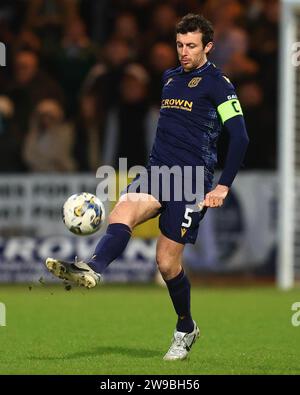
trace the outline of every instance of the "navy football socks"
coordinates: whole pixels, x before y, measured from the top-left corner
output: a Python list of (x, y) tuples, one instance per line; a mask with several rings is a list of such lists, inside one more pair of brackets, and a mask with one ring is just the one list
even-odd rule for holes
[(101, 239), (97, 245), (93, 256), (91, 260), (87, 264), (97, 273), (101, 274), (110, 263), (119, 256), (120, 256), (126, 247), (131, 236), (131, 229), (127, 225), (120, 223), (110, 224), (107, 228), (106, 233)]
[(165, 280), (176, 312), (178, 316), (178, 319), (176, 327), (177, 331), (191, 333), (194, 329), (194, 324), (191, 316), (190, 307), (190, 283), (182, 268), (182, 271), (174, 278), (170, 280)]

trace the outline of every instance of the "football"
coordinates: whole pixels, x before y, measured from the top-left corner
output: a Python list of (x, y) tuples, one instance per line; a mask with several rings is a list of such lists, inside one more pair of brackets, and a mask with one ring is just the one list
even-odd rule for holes
[(71, 196), (66, 200), (63, 206), (62, 213), (63, 222), (69, 230), (73, 233), (77, 235), (90, 235), (94, 233), (100, 229), (105, 219), (105, 211), (103, 203), (95, 195), (86, 192), (82, 192)]

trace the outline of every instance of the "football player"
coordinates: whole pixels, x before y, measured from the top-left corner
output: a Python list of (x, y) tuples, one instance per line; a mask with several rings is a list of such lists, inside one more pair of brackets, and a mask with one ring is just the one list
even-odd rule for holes
[[(190, 282), (182, 266), (182, 256), (185, 243), (195, 243), (200, 222), (208, 208), (216, 208), (222, 206), (244, 157), (248, 143), (248, 137), (240, 104), (233, 85), (225, 75), (208, 60), (208, 56), (213, 47), (213, 28), (210, 22), (200, 15), (188, 14), (181, 19), (176, 28), (176, 44), (180, 66), (166, 71), (163, 78), (162, 100), (155, 141), (150, 157), (146, 177), (149, 182), (147, 188), (134, 189), (135, 184), (140, 181), (138, 176), (122, 195), (109, 217), (109, 223), (106, 233), (99, 242), (90, 261), (70, 263), (48, 258), (46, 264), (49, 270), (58, 277), (89, 287), (94, 287), (99, 281), (106, 267), (124, 251), (131, 236), (133, 228), (153, 217), (159, 215), (159, 225), (161, 233), (158, 239), (156, 257), (158, 268), (167, 286), (177, 317), (177, 322), (170, 348), (163, 358), (167, 360), (184, 360), (201, 332), (192, 317), (190, 306)], [(189, 167), (194, 170), (199, 166), (203, 168), (203, 198), (199, 202), (199, 209), (183, 196), (181, 200), (174, 199), (175, 180), (185, 175), (173, 176), (169, 186), (171, 190), (170, 199), (164, 200), (160, 188), (155, 193), (151, 190), (153, 167), (164, 167), (169, 169), (175, 165), (181, 169)], [(217, 184), (213, 189), (214, 168), (217, 160), (217, 141), (222, 129), (226, 129), (229, 136), (229, 146), (225, 165)], [(192, 170), (190, 188), (195, 188), (198, 181)], [(161, 188), (164, 181), (159, 177), (158, 183)]]

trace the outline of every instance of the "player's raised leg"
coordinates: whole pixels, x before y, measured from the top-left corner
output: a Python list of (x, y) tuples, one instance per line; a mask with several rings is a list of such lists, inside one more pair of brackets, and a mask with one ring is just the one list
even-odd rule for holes
[(108, 219), (109, 223), (105, 234), (100, 240), (90, 261), (86, 262), (77, 262), (71, 263), (51, 258), (46, 259), (46, 265), (50, 272), (59, 278), (67, 280), (89, 288), (93, 287), (99, 283), (102, 274), (106, 267), (124, 251), (130, 239), (132, 231), (135, 226), (146, 221), (150, 218), (158, 214), (161, 205), (153, 196), (140, 193), (130, 193), (122, 196), (112, 211)]
[(157, 263), (161, 274), (167, 285), (173, 305), (178, 317), (177, 323), (170, 348), (164, 357), (164, 360), (182, 360), (186, 358), (192, 346), (200, 334), (199, 329), (193, 320), (191, 315), (190, 302), (190, 283), (182, 267), (182, 256), (184, 245), (169, 239), (165, 236), (161, 235), (158, 241), (157, 248)]

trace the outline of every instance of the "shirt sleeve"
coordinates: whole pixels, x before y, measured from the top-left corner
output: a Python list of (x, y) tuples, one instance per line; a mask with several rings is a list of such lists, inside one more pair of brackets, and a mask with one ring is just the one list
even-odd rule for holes
[(164, 71), (162, 77), (162, 85), (165, 85), (169, 79), (173, 79), (169, 77), (172, 73), (174, 69), (168, 69)]
[(229, 145), (224, 168), (218, 183), (222, 185), (231, 186), (241, 166), (245, 156), (249, 140), (243, 115), (242, 109), (235, 91), (234, 87), (228, 78), (224, 76), (220, 76), (212, 81), (210, 85), (210, 97), (216, 108), (222, 124), (228, 133), (229, 135)]
[(233, 85), (227, 77), (221, 75), (215, 78), (211, 78), (209, 85), (210, 93), (209, 92), (210, 98), (215, 106), (222, 123), (224, 125), (227, 120), (237, 116), (243, 116), (242, 109), (237, 96)]

